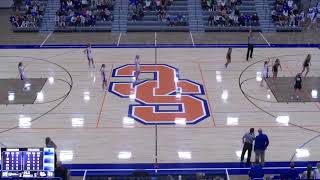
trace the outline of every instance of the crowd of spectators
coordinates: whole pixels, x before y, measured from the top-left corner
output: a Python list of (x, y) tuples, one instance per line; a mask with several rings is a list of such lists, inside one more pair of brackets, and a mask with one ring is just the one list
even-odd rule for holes
[(14, 2), (13, 11), (10, 17), (10, 21), (11, 23), (14, 27), (39, 27), (41, 22), (41, 20), (44, 14), (45, 6), (45, 2), (37, 0), (15, 0)]
[(56, 26), (62, 27), (69, 26), (95, 26), (97, 21), (112, 21), (113, 19), (112, 10), (113, 12), (114, 2), (111, 0), (60, 0), (61, 5), (60, 9), (56, 12), (55, 22)]
[(239, 8), (242, 4), (242, 0), (202, 0), (202, 9), (210, 12), (208, 20), (208, 25), (211, 26), (258, 26), (259, 24), (259, 18), (257, 14), (249, 15), (245, 15), (241, 13)]
[(142, 20), (145, 15), (146, 10), (147, 11), (155, 11), (157, 16), (157, 20), (162, 22), (166, 22), (168, 26), (172, 26), (187, 25), (187, 20), (186, 16), (180, 14), (176, 15), (170, 15), (168, 11), (167, 12), (168, 7), (172, 4), (173, 0), (130, 0), (130, 2), (128, 10), (129, 16), (130, 16), (132, 21), (135, 21)]
[(290, 26), (294, 27), (298, 26), (302, 26), (302, 21), (303, 23), (305, 19), (305, 15), (303, 11), (302, 11), (300, 7), (299, 1), (295, 0), (276, 0), (275, 4), (275, 8), (271, 13), (271, 17), (274, 23), (278, 26)]

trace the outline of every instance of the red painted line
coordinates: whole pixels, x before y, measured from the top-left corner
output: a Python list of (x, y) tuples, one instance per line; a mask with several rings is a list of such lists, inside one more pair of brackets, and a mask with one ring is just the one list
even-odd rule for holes
[[(99, 123), (101, 118), (102, 110), (104, 105), (105, 99), (106, 101), (107, 90), (105, 90), (104, 96), (102, 102), (98, 117), (96, 124), (96, 128), (99, 128)], [(107, 89), (109, 88), (111, 76), (113, 68), (113, 64), (112, 63), (109, 76), (107, 82), (108, 84)]]
[(206, 87), (206, 86), (203, 75), (200, 65), (199, 63), (198, 65), (199, 71), (200, 71), (203, 84), (205, 92), (209, 107), (210, 115), (212, 116), (210, 116), (212, 120), (213, 124), (213, 127), (216, 127), (215, 122), (213, 115), (213, 112), (209, 97)]

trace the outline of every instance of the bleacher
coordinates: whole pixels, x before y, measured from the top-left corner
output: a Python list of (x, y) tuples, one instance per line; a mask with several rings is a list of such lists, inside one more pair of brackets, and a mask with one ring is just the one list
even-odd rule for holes
[[(43, 16), (39, 17), (38, 21), (36, 26), (28, 27), (19, 27), (12, 25), (12, 31), (15, 32), (39, 32), (41, 25)], [(17, 13), (21, 16), (24, 16), (26, 14), (27, 10), (27, 9), (24, 3), (20, 6), (20, 9), (16, 8), (18, 7), (13, 7), (13, 12), (11, 13), (15, 14)], [(43, 5), (43, 13), (45, 13), (47, 4), (47, 0), (39, 0), (41, 5), (42, 7)]]
[[(260, 31), (260, 26), (249, 26), (251, 25), (243, 26), (222, 26), (224, 27), (218, 26), (209, 26), (208, 20), (211, 13), (212, 13), (211, 11), (203, 10), (203, 19), (205, 30), (206, 31), (217, 31), (236, 32), (247, 31), (250, 29), (253, 31)], [(242, 4), (239, 7), (240, 13), (244, 15), (249, 15), (251, 16), (255, 14), (256, 12), (255, 5), (255, 1), (253, 0), (242, 0)]]
[[(112, 20), (106, 20), (108, 21), (103, 20), (103, 19), (99, 14), (95, 17), (97, 18), (95, 24), (96, 25), (79, 25), (81, 24), (75, 25), (76, 24), (68, 25), (68, 24), (64, 27), (60, 27), (56, 26), (54, 31), (57, 32), (106, 32), (111, 31), (112, 27), (113, 18), (110, 19)], [(112, 17), (114, 14), (113, 12), (115, 4), (115, 0), (112, 0), (113, 6), (113, 8), (112, 9), (108, 8), (111, 14)], [(98, 11), (98, 7), (97, 6), (91, 7), (90, 4), (88, 8), (92, 11)]]
[[(281, 26), (277, 25), (277, 22), (273, 22), (276, 26), (276, 31), (279, 32), (300, 32), (304, 29), (303, 28), (302, 26), (290, 26), (286, 23), (285, 25)], [(275, 8), (276, 0), (267, 0), (267, 2), (269, 5), (270, 8), (271, 6), (271, 11), (276, 9)], [(299, 13), (300, 13), (301, 9), (298, 9)], [(300, 6), (298, 3), (298, 7)], [(270, 17), (271, 19), (271, 14)], [(298, 2), (297, 0), (296, 2)]]
[[(169, 23), (158, 20), (158, 16), (156, 11), (152, 11), (146, 10), (144, 12), (144, 17), (140, 20), (134, 21), (133, 22), (129, 14), (128, 16), (127, 31), (135, 32), (136, 31), (166, 31), (189, 31), (189, 28), (187, 24), (185, 25), (168, 26), (168, 24)], [(174, 0), (170, 6), (168, 6), (168, 10), (166, 12), (170, 15), (176, 16), (177, 15), (183, 15), (187, 17), (188, 19), (188, 1), (186, 0)]]

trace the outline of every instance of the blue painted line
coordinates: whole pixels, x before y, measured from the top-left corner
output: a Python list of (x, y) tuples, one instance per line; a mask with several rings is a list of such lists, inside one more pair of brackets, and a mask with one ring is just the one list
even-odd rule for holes
[[(158, 45), (150, 44), (121, 44), (118, 46), (115, 44), (92, 44), (93, 49), (94, 48), (230, 48), (228, 47), (235, 48), (246, 48), (248, 44), (195, 44), (194, 46), (191, 44), (156, 44)], [(0, 45), (0, 49), (42, 49), (63, 48), (85, 48), (86, 44), (58, 44), (44, 45), (41, 47), (38, 45), (33, 44), (29, 45), (24, 45), (20, 44), (16, 45), (12, 45), (8, 44), (10, 45)], [(258, 48), (320, 48), (320, 44), (270, 44), (270, 46), (266, 44), (256, 44), (255, 47)]]
[[(143, 171), (148, 173), (151, 175), (158, 175), (179, 174), (183, 175), (190, 174), (194, 174), (197, 172), (203, 172), (207, 174), (224, 174), (227, 168), (230, 175), (247, 175), (250, 168), (243, 163), (227, 162), (224, 163), (167, 163), (153, 164), (66, 164), (65, 167), (71, 170), (71, 175), (76, 176), (81, 176), (84, 174), (84, 170), (88, 170), (87, 175), (91, 176), (114, 175), (122, 176), (129, 175), (136, 171)], [(286, 172), (289, 167), (290, 162), (266, 162), (264, 168), (265, 174), (281, 174)], [(295, 162), (297, 169), (300, 173), (306, 170), (307, 165), (310, 164), (313, 166), (317, 165), (315, 161), (311, 161), (307, 162)]]
[[(240, 168), (244, 168), (248, 167), (244, 164), (246, 163), (234, 162), (225, 162), (221, 163), (161, 163), (157, 164), (157, 168), (155, 169), (166, 169), (187, 168)], [(153, 169), (155, 168), (155, 164), (151, 163), (138, 163), (134, 164), (65, 164), (65, 166), (69, 169)], [(264, 166), (265, 167), (289, 167), (289, 166), (291, 162), (266, 162)], [(296, 161), (295, 164), (296, 167), (307, 167), (308, 163), (314, 166), (316, 165), (317, 161)]]

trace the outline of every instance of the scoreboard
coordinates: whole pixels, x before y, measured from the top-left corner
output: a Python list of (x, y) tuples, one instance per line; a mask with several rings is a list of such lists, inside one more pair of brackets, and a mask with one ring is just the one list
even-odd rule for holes
[(5, 178), (6, 177), (54, 177), (54, 161), (55, 163), (54, 157), (55, 151), (54, 153), (54, 148), (1, 148), (1, 177)]

